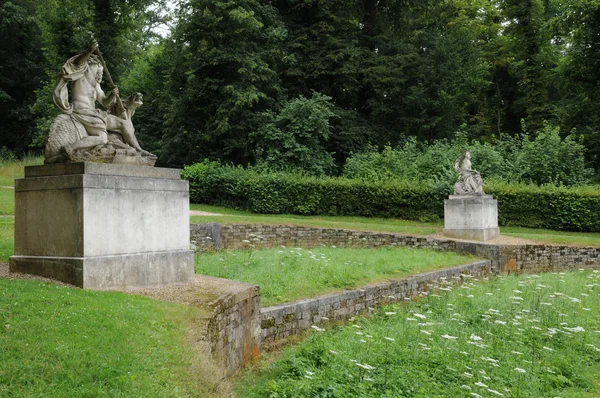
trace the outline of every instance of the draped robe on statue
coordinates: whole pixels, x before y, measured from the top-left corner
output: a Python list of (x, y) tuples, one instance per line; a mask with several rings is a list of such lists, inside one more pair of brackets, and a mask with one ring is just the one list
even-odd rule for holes
[(68, 92), (68, 83), (76, 81), (80, 79), (85, 79), (89, 66), (87, 62), (77, 65), (74, 61), (79, 56), (74, 56), (67, 61), (63, 66), (61, 71), (58, 75), (53, 97), (55, 103), (63, 113), (67, 114), (80, 123), (74, 123), (78, 130), (78, 140), (88, 136), (86, 126), (103, 129), (106, 130), (107, 113), (99, 109), (84, 107), (75, 107), (69, 103)]

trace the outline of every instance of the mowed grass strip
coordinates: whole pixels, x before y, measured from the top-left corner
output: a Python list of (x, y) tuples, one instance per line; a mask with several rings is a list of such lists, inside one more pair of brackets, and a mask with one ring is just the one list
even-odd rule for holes
[[(423, 222), (397, 219), (339, 216), (311, 216), (289, 215), (264, 215), (217, 206), (196, 204), (191, 204), (191, 209), (220, 214), (220, 216), (191, 216), (191, 223), (218, 222), (229, 224), (243, 223), (258, 224), (277, 224), (305, 226), (310, 227), (344, 229), (381, 232), (393, 233), (422, 236), (442, 232), (444, 226), (442, 222)], [(530, 240), (543, 244), (543, 243), (600, 247), (600, 233), (558, 231), (552, 230), (517, 227), (500, 227), (501, 234)]]
[(325, 332), (314, 331), (308, 339), (238, 380), (237, 389), (241, 397), (313, 397), (317, 396), (362, 397), (596, 397), (600, 394), (600, 272), (575, 272), (570, 273), (501, 277), (482, 283), (467, 283), (459, 287), (441, 286), (446, 290), (430, 294), (427, 299), (383, 308), (369, 318), (358, 318), (351, 326), (340, 326)]
[(600, 233), (586, 233), (562, 231), (557, 231), (545, 229), (536, 229), (517, 227), (501, 227), (501, 233), (508, 236), (516, 237), (535, 241), (541, 243), (547, 243), (584, 246), (600, 247)]
[(198, 254), (196, 258), (196, 273), (253, 283), (261, 286), (261, 303), (265, 306), (307, 298), (342, 290), (356, 288), (366, 284), (404, 277), (410, 275), (472, 262), (476, 258), (449, 252), (436, 251), (430, 250), (393, 247), (371, 248), (340, 248), (326, 247), (311, 249), (281, 247), (276, 249), (228, 251)]
[(202, 383), (189, 375), (190, 358), (186, 352), (186, 320), (190, 315), (190, 309), (184, 306), (116, 292), (95, 292), (32, 281), (0, 279), (0, 378), (0, 396), (7, 397), (50, 396), (73, 397), (191, 397)]
[(259, 214), (217, 206), (191, 204), (190, 209), (220, 214), (219, 216), (191, 216), (191, 223), (211, 222), (234, 223), (281, 224), (288, 224), (322, 228), (346, 229), (408, 234), (413, 235), (426, 235), (443, 231), (443, 223), (430, 223), (389, 218), (375, 218), (352, 216), (307, 216), (283, 214)]

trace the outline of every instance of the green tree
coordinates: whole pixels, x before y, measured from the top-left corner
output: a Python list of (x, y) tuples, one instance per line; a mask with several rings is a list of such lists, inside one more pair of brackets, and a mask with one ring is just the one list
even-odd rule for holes
[(236, 163), (249, 163), (252, 159), (248, 138), (249, 133), (260, 128), (260, 112), (277, 109), (283, 98), (278, 71), (283, 66), (294, 61), (281, 50), (281, 44), (288, 34), (278, 17), (276, 9), (262, 1), (252, 0), (194, 0), (181, 6), (173, 36), (166, 49), (166, 56), (173, 61), (168, 76), (167, 87), (172, 103), (168, 111), (162, 156), (161, 161), (173, 165), (190, 164), (204, 158), (219, 159)]
[(566, 44), (565, 55), (562, 59), (557, 77), (560, 85), (560, 118), (565, 129), (576, 128), (578, 133), (583, 135), (585, 144), (588, 149), (587, 156), (589, 162), (596, 170), (600, 171), (600, 99), (600, 1), (594, 0), (573, 0), (566, 3), (561, 10), (561, 18)]
[[(36, 102), (32, 109), (37, 117), (37, 132), (33, 145), (43, 146), (53, 118), (59, 113), (53, 104), (52, 95), (56, 75), (63, 63), (69, 58), (84, 50), (90, 44), (90, 32), (94, 32), (114, 81), (118, 84), (121, 76), (131, 67), (133, 59), (140, 56), (143, 51), (142, 44), (149, 44), (155, 35), (146, 28), (147, 24), (157, 24), (156, 12), (149, 7), (155, 4), (165, 4), (165, 0), (38, 0), (36, 4), (36, 18), (41, 28), (44, 54), (48, 67), (41, 89), (38, 90)], [(147, 20), (145, 16), (152, 17)]]
[(276, 170), (303, 170), (315, 175), (324, 175), (332, 172), (333, 166), (333, 158), (325, 149), (325, 145), (330, 136), (330, 118), (335, 117), (331, 98), (314, 92), (310, 100), (301, 96), (286, 103), (279, 113), (269, 111), (262, 114), (264, 120), (261, 126), (257, 131), (250, 134), (250, 141), (255, 152), (256, 161)]
[(29, 108), (35, 99), (34, 91), (39, 87), (40, 81), (44, 74), (45, 63), (41, 49), (41, 32), (33, 17), (34, 13), (35, 2), (30, 0), (0, 1), (0, 36), (6, 39), (0, 48), (0, 147), (6, 147), (19, 153), (23, 153), (27, 151), (34, 132), (34, 120)]

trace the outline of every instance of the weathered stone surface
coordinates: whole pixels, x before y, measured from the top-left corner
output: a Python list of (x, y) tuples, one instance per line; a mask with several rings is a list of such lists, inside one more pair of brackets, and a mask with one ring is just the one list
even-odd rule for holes
[(487, 241), (499, 236), (497, 204), (497, 201), (488, 195), (450, 195), (449, 199), (444, 201), (444, 235), (455, 238), (461, 239)]
[(10, 268), (11, 272), (29, 273), (59, 280), (87, 289), (100, 290), (124, 290), (132, 288), (156, 287), (188, 282), (193, 276), (194, 257), (191, 251), (180, 250), (171, 252), (165, 251), (134, 254), (96, 256), (92, 257), (54, 257), (13, 255), (10, 260)]
[(274, 306), (261, 309), (260, 317), (262, 328), (262, 342), (268, 342), (287, 337), (329, 321), (338, 321), (347, 320), (355, 316), (367, 313), (371, 308), (375, 308), (387, 303), (394, 302), (422, 295), (426, 295), (428, 291), (444, 285), (459, 283), (466, 278), (487, 276), (491, 271), (489, 259), (464, 265), (417, 275), (399, 280), (376, 284), (361, 289), (351, 290)]
[(160, 178), (180, 180), (180, 170), (168, 168), (154, 168), (136, 165), (103, 164), (88, 162), (73, 163), (51, 164), (25, 167), (25, 177), (33, 177), (54, 176), (78, 174), (97, 175), (129, 176), (130, 177), (143, 177)]
[[(119, 91), (112, 80), (98, 46), (97, 40), (93, 39), (89, 48), (65, 62), (57, 76), (53, 97), (54, 102), (62, 113), (52, 123), (45, 149), (45, 163), (49, 164), (71, 162), (93, 162), (131, 164), (154, 166), (157, 157), (141, 148), (135, 134), (132, 118), (136, 111), (143, 103), (142, 93), (134, 93), (122, 101), (119, 95)], [(105, 74), (112, 91), (107, 96), (102, 89), (101, 82)], [(103, 111), (96, 108), (96, 102), (102, 104), (108, 111)]]
[[(193, 254), (189, 249), (189, 203), (188, 182), (179, 179), (178, 173), (138, 166), (99, 164), (65, 164), (61, 165), (42, 166), (30, 172), (26, 178), (18, 180), (15, 185), (15, 256), (10, 268), (33, 273), (44, 271), (44, 275), (88, 288), (117, 289), (129, 286), (153, 286), (184, 282), (193, 276)], [(91, 282), (93, 268), (83, 271), (82, 275), (74, 279), (65, 275), (73, 275), (81, 267), (92, 267), (96, 264), (105, 264), (107, 282)], [(141, 270), (135, 261), (148, 263), (149, 270)], [(142, 174), (170, 176), (167, 178), (143, 177)], [(130, 268), (122, 266), (127, 258), (133, 262)], [(133, 176), (124, 175), (129, 167)], [(172, 262), (181, 260), (181, 268)], [(51, 275), (52, 263), (57, 274)], [(57, 175), (51, 175), (51, 170), (56, 170)], [(37, 261), (31, 257), (40, 257)]]

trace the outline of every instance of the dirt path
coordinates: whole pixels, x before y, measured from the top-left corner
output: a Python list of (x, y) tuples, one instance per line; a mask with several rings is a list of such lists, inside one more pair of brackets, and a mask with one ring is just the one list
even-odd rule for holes
[(207, 212), (206, 211), (194, 210), (190, 210), (190, 216), (222, 216), (223, 214)]

